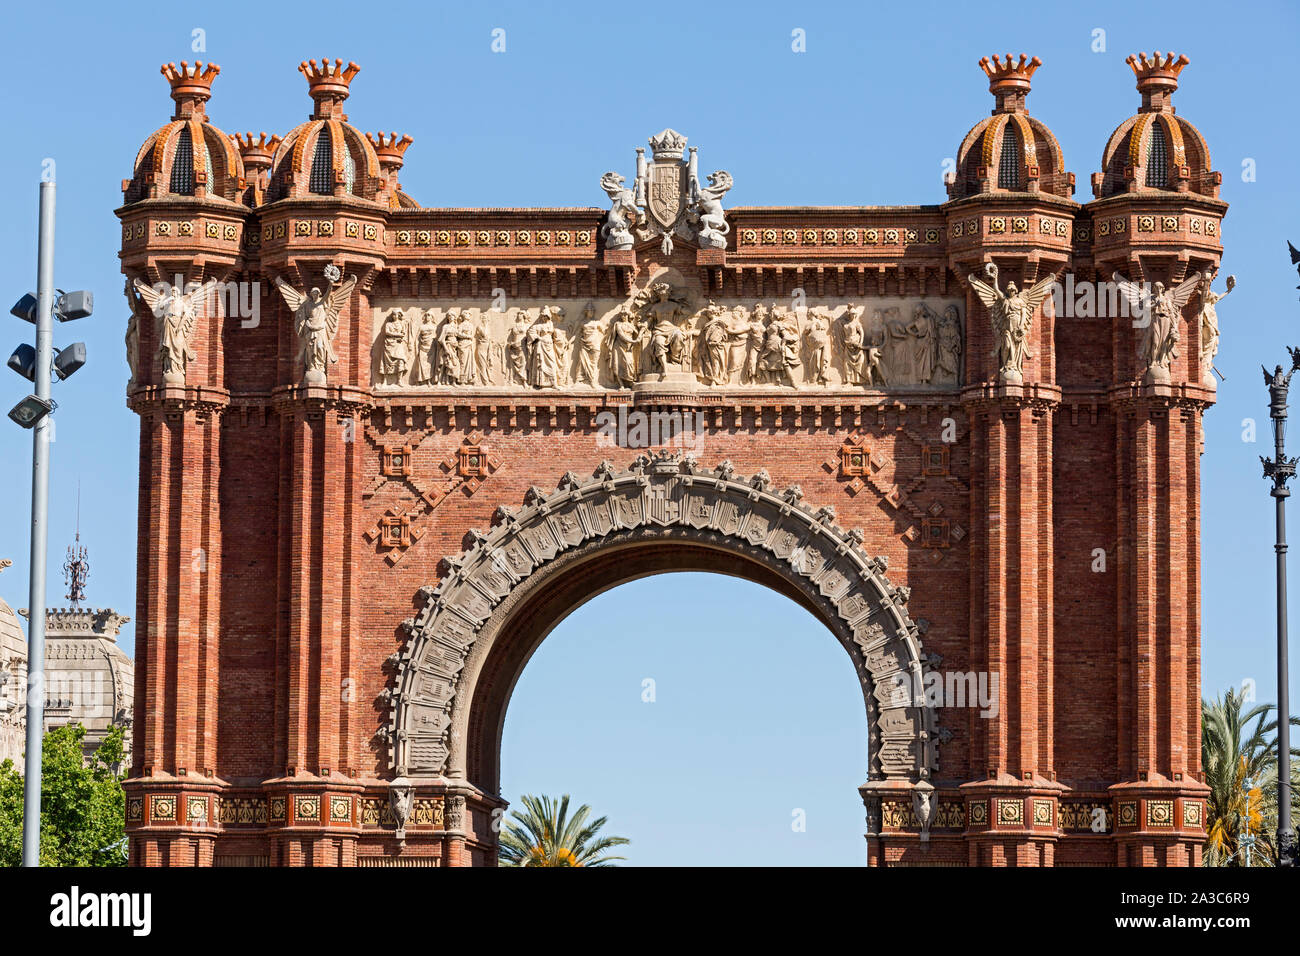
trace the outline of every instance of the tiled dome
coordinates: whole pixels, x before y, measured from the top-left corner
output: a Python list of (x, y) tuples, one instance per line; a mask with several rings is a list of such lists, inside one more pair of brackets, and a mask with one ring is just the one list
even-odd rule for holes
[(997, 57), (980, 59), (980, 64), (989, 79), (989, 89), (996, 99), (992, 115), (978, 123), (964, 138), (959, 149), (956, 170), (949, 176), (947, 184), (950, 200), (983, 193), (1010, 193), (1043, 192), (1069, 198), (1074, 188), (1073, 175), (1065, 172), (1063, 155), (1058, 141), (1046, 125), (1029, 115), (1025, 105), (1032, 75), (1042, 63), (1037, 57), (1030, 59), (1023, 53), (1016, 63), (1008, 53), (1003, 61)]
[(350, 81), (361, 68), (351, 61), (345, 67), (341, 60), (323, 59), (319, 66), (315, 60), (303, 62), (298, 69), (307, 77), (315, 108), (311, 117), (284, 136), (274, 153), (266, 199), (269, 203), (284, 198), (305, 198), (314, 195), (349, 195), (372, 200), (377, 199), (381, 184), (381, 170), (376, 150), (362, 133), (348, 123), (342, 106), (349, 94)]
[(210, 96), (212, 82), (220, 71), (219, 65), (196, 62), (192, 67), (183, 60), (179, 67), (174, 62), (161, 66), (161, 72), (169, 81), (176, 111), (171, 121), (153, 133), (144, 143), (137, 154), (131, 179), (124, 183), (125, 202), (176, 195), (238, 200), (244, 177), (244, 167), (240, 156), (227, 135), (207, 121), (205, 105)]
[(1207, 142), (1194, 125), (1177, 115), (1171, 101), (1182, 69), (1190, 62), (1188, 57), (1156, 52), (1150, 60), (1143, 52), (1126, 59), (1134, 72), (1142, 99), (1138, 113), (1121, 124), (1110, 137), (1103, 153), (1102, 171), (1092, 176), (1093, 194), (1099, 198), (1126, 192), (1194, 192), (1217, 198), (1222, 174), (1212, 171)]

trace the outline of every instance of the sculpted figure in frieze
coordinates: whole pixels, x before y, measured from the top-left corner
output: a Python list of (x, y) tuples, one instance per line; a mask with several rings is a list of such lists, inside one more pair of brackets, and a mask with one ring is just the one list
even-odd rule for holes
[(1167, 289), (1163, 282), (1156, 281), (1150, 290), (1115, 273), (1112, 277), (1133, 311), (1139, 318), (1135, 324), (1140, 324), (1139, 360), (1144, 370), (1143, 382), (1147, 384), (1161, 384), (1170, 382), (1170, 369), (1173, 361), (1179, 354), (1177, 347), (1181, 337), (1179, 327), (1182, 307), (1188, 303), (1203, 279), (1198, 271), (1182, 281), (1178, 286)]
[(1014, 282), (1009, 282), (1004, 293), (998, 286), (998, 271), (995, 264), (988, 262), (984, 270), (991, 280), (991, 285), (973, 274), (968, 277), (971, 286), (990, 313), (996, 346), (994, 356), (997, 366), (997, 377), (1000, 382), (1019, 383), (1023, 380), (1023, 362), (1028, 357), (1027, 346), (1034, 313), (1046, 297), (1055, 279), (1054, 273), (1044, 277), (1022, 294)]
[(865, 310), (861, 307), (851, 304), (846, 309), (844, 317), (839, 329), (839, 335), (844, 355), (844, 380), (847, 385), (860, 385), (869, 384), (869, 377), (865, 331), (861, 321), (861, 316)]
[(417, 385), (432, 385), (435, 380), (435, 354), (437, 343), (437, 326), (431, 311), (425, 311), (416, 333), (413, 379)]
[(954, 386), (961, 382), (961, 358), (963, 349), (959, 314), (956, 305), (949, 305), (937, 320), (937, 353), (935, 373), (932, 379), (933, 383)]
[[(163, 379), (166, 384), (184, 384), (188, 363), (197, 357), (189, 346), (197, 323), (198, 303), (207, 299), (218, 283), (215, 279), (195, 286), (187, 292), (175, 284), (158, 289), (137, 278), (134, 282), (135, 289), (154, 314)], [(128, 353), (132, 346), (128, 335)]]
[(528, 383), (536, 388), (555, 388), (559, 383), (558, 373), (560, 362), (556, 339), (556, 329), (553, 318), (557, 314), (562, 314), (562, 310), (549, 306), (544, 306), (539, 317), (528, 329), (526, 334)]
[(394, 386), (402, 384), (410, 366), (412, 346), (411, 341), (413, 329), (402, 309), (396, 309), (390, 313), (384, 323), (382, 331), (383, 346), (380, 358), (379, 378), (381, 384)]
[(463, 380), (463, 367), (461, 359), (461, 346), (460, 342), (461, 314), (459, 309), (452, 308), (448, 311), (438, 332), (438, 379), (440, 384), (455, 385), (461, 384)]
[(528, 384), (528, 331), (532, 320), (528, 310), (520, 309), (516, 312), (514, 325), (508, 331), (505, 348), (508, 383), (521, 386)]
[(746, 355), (744, 371), (742, 379), (743, 384), (759, 384), (762, 374), (761, 362), (766, 340), (767, 307), (760, 302), (754, 307), (746, 327)]
[(782, 307), (773, 308), (767, 327), (760, 367), (765, 383), (797, 387), (795, 376), (803, 364), (799, 353), (801, 333), (797, 314), (787, 311)]
[(689, 340), (680, 323), (681, 318), (689, 314), (690, 306), (685, 297), (675, 292), (668, 282), (654, 282), (633, 297), (632, 308), (649, 336), (642, 354), (645, 372), (660, 375), (688, 370)]
[(1200, 350), (1203, 379), (1206, 384), (1214, 384), (1214, 359), (1218, 352), (1219, 331), (1216, 304), (1234, 290), (1236, 283), (1235, 276), (1229, 275), (1226, 280), (1226, 291), (1222, 293), (1212, 292), (1212, 283), (1217, 274), (1211, 275), (1208, 271), (1203, 273), (1199, 287), (1201, 306), (1199, 314)]
[(832, 361), (831, 348), (830, 319), (827, 311), (818, 307), (809, 311), (809, 323), (804, 333), (809, 353), (809, 372), (815, 384), (822, 385), (828, 384)]
[(605, 333), (604, 322), (597, 317), (595, 303), (588, 302), (583, 311), (583, 321), (578, 334), (577, 357), (577, 368), (574, 380), (575, 384), (583, 384), (598, 388), (600, 380), (601, 355), (604, 343)]
[(340, 314), (357, 283), (356, 276), (350, 276), (343, 282), (339, 268), (331, 264), (326, 266), (324, 272), (328, 287), (324, 293), (316, 286), (304, 295), (278, 276), (274, 279), (287, 305), (295, 313), (294, 326), (300, 342), (298, 359), (304, 370), (303, 384), (326, 384), (328, 365), (339, 361), (333, 345), (338, 328)]
[(492, 338), (488, 316), (480, 310), (477, 314), (473, 325), (474, 347), (474, 363), (477, 383), (483, 385), (497, 383), (497, 345)]
[(701, 350), (700, 373), (701, 380), (710, 385), (725, 385), (728, 380), (728, 360), (730, 335), (727, 322), (727, 312), (715, 303), (710, 302), (703, 312), (705, 323), (701, 336)]
[(635, 384), (640, 363), (641, 334), (633, 314), (627, 306), (623, 306), (617, 311), (611, 326), (611, 339), (609, 355), (610, 372), (617, 387), (628, 388)]

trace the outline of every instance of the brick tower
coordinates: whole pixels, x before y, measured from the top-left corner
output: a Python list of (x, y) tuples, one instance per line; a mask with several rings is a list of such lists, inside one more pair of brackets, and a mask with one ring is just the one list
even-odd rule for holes
[[(636, 150), (634, 176), (603, 175), (608, 208), (449, 209), (420, 206), (398, 184), (411, 137), (358, 132), (342, 111), (359, 68), (339, 60), (302, 63), (313, 112), (285, 135), (222, 134), (205, 117), (216, 66), (165, 65), (176, 115), (146, 141), (124, 186), (122, 260), (130, 302), (128, 403), (141, 417), (135, 748), (126, 804), (132, 863), (156, 865), (489, 865), (495, 862), (501, 730), (514, 684), (533, 651), (568, 611), (599, 591), (642, 575), (683, 569), (732, 573), (769, 586), (809, 609), (845, 649), (864, 692), (866, 844), (872, 865), (1190, 864), (1198, 859), (1205, 802), (1198, 764), (1200, 415), (1215, 396), (1190, 277), (1218, 269), (1221, 203), (1202, 138), (1168, 104), (1183, 63), (1132, 59), (1144, 105), (1110, 137), (1091, 204), (1079, 204), (1057, 140), (1025, 107), (1037, 58), (981, 60), (995, 107), (964, 139), (942, 205), (722, 208), (730, 173), (700, 174), (701, 150), (667, 128)], [(1078, 308), (1073, 294), (1115, 274), (1120, 296), (1152, 307), (1150, 324)]]

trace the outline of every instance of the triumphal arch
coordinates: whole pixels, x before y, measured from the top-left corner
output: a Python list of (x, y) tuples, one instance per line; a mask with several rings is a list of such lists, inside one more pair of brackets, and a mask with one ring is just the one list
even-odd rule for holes
[(808, 608), (844, 648), (863, 688), (865, 855), (873, 865), (1187, 865), (1199, 861), (1207, 790), (1199, 767), (1200, 416), (1214, 400), (1215, 304), (1223, 203), (1204, 139), (1170, 104), (1186, 57), (1130, 56), (1141, 104), (1103, 143), (1090, 201), (1080, 202), (1056, 138), (1025, 106), (1038, 59), (981, 59), (994, 106), (960, 141), (943, 202), (915, 206), (737, 207), (726, 201), (741, 160), (666, 127), (628, 155), (627, 169), (592, 174), (593, 207), (511, 209), (422, 206), (398, 182), (411, 137), (358, 132), (343, 111), (359, 67), (337, 60), (301, 64), (313, 106), (309, 119), (281, 135), (226, 134), (207, 119), (216, 65), (164, 65), (175, 113), (140, 149), (119, 210), (127, 300), (128, 405), (141, 417), (135, 743), (126, 814), (134, 864), (467, 866), (495, 863), (501, 729), (515, 681), (544, 636), (572, 609), (604, 589), (648, 573), (703, 569), (757, 580)]

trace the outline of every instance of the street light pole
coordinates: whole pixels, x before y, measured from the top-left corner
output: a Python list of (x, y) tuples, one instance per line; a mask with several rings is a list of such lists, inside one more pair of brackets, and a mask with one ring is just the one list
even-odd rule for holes
[[(47, 531), (50, 415), (45, 415), (35, 425), (33, 431), (32, 512), (30, 551), (28, 678), (26, 700), (26, 740), (22, 861), (25, 868), (39, 866), (41, 817), (42, 751), (45, 696), (44, 666), (45, 656)], [(36, 333), (35, 395), (48, 403), (50, 397), (53, 344), (55, 182), (47, 181), (40, 183)]]
[(1300, 368), (1300, 349), (1289, 348), (1292, 360), (1292, 370), (1284, 375), (1280, 364), (1271, 375), (1265, 368), (1264, 377), (1270, 393), (1270, 410), (1275, 446), (1273, 459), (1261, 457), (1265, 477), (1274, 481), (1270, 494), (1275, 498), (1276, 518), (1276, 538), (1278, 709), (1277, 731), (1278, 757), (1278, 823), (1276, 843), (1280, 867), (1296, 866), (1296, 836), (1291, 819), (1288, 668), (1285, 499), (1290, 495), (1285, 483), (1295, 475), (1297, 458), (1286, 458), (1284, 446), (1289, 381), (1296, 370)]

